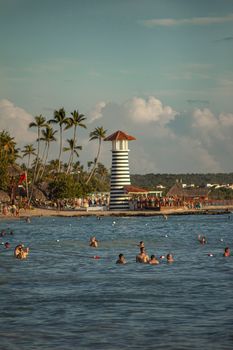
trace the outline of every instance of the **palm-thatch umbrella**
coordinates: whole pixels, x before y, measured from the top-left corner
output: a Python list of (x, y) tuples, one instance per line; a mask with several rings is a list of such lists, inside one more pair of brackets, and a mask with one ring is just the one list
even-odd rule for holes
[(10, 201), (10, 197), (7, 193), (2, 190), (0, 190), (0, 202), (9, 202)]
[(42, 192), (44, 191), (42, 191), (35, 186), (33, 186), (32, 191), (32, 198), (33, 200), (46, 201), (47, 199), (44, 193)]
[(7, 170), (9, 177), (16, 177), (24, 173), (24, 172), (19, 166), (15, 164), (10, 164), (12, 165), (9, 165)]

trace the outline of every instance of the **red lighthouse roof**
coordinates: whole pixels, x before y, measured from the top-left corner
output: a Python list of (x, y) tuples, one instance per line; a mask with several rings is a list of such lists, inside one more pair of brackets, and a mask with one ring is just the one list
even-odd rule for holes
[(119, 130), (117, 131), (104, 139), (104, 141), (119, 141), (126, 140), (130, 141), (132, 140), (136, 140), (136, 138), (125, 133)]

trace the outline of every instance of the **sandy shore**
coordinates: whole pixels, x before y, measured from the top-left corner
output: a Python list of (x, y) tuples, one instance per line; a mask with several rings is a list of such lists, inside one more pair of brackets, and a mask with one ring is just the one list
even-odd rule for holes
[[(142, 216), (147, 216), (170, 215), (179, 215), (202, 214), (226, 214), (233, 211), (233, 206), (217, 206), (215, 207), (211, 206), (200, 209), (175, 208), (163, 208), (159, 211), (146, 210), (140, 211), (139, 210), (135, 211), (89, 211), (71, 210), (59, 211), (51, 209), (46, 209), (36, 208), (29, 210), (21, 210), (18, 218), (32, 217), (39, 216), (47, 217), (52, 216), (69, 217), (92, 216), (119, 216), (123, 217)], [(0, 219), (13, 219), (14, 217), (10, 215), (4, 216), (0, 214)]]

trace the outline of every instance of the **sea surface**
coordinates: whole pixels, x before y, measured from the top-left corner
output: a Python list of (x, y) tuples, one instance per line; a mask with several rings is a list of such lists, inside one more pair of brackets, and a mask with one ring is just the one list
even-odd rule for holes
[[(233, 349), (233, 214), (227, 215), (210, 215), (170, 216), (167, 221), (163, 217), (121, 218), (106, 217), (99, 220), (94, 217), (59, 218), (32, 218), (31, 223), (27, 223), (23, 220), (0, 221), (0, 229), (13, 230), (14, 235), (2, 237), (0, 242), (10, 242), (12, 248), (6, 249), (0, 243), (0, 350), (29, 350), (118, 349), (208, 349), (215, 350)], [(145, 243), (146, 249), (149, 255), (154, 254), (158, 257), (171, 252), (176, 260), (173, 264), (167, 264), (164, 258), (158, 266), (135, 263), (135, 257), (139, 250), (137, 245), (142, 239)], [(12, 249), (21, 242), (30, 247), (30, 253), (27, 260), (21, 261), (14, 258)], [(93, 234), (99, 241), (99, 248), (90, 248), (88, 242)], [(127, 265), (115, 265), (119, 253), (123, 253), (127, 260)], [(197, 239), (198, 234), (206, 235), (208, 241), (206, 245), (201, 245)], [(232, 256), (228, 258), (222, 257), (225, 246), (232, 248)]]

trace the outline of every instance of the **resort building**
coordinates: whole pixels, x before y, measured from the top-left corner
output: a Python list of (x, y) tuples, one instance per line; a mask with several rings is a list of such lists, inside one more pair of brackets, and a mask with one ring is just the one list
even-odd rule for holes
[(112, 141), (112, 156), (111, 179), (110, 197), (109, 210), (129, 210), (129, 198), (127, 194), (124, 189), (125, 186), (131, 185), (130, 176), (128, 152), (129, 154), (128, 141), (136, 140), (135, 138), (119, 130), (104, 139), (104, 141)]
[(175, 199), (178, 199), (183, 202), (202, 203), (208, 200), (208, 195), (210, 191), (208, 188), (196, 187), (198, 188), (183, 188), (182, 183), (182, 182), (177, 181), (171, 188), (168, 192), (166, 196), (171, 197)]

